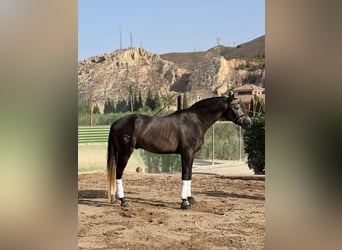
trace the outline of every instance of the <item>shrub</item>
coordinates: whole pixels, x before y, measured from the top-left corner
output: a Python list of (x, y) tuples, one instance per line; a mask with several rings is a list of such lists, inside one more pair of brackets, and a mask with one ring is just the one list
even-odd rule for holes
[(245, 151), (248, 155), (248, 165), (250, 169), (253, 169), (255, 174), (265, 174), (265, 116), (254, 116), (252, 119), (252, 126), (245, 130), (243, 137), (244, 139)]
[(261, 99), (256, 96), (255, 95), (251, 102), (249, 113), (252, 117), (252, 124), (251, 128), (245, 130), (244, 136), (243, 134), (245, 151), (248, 155), (248, 165), (250, 169), (253, 169), (255, 174), (265, 174), (265, 102)]

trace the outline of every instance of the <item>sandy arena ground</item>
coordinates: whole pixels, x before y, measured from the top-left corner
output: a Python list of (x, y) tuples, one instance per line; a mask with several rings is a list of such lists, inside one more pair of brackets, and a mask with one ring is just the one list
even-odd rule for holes
[(129, 207), (122, 207), (118, 204), (108, 205), (106, 198), (106, 172), (101, 172), (78, 175), (78, 235), (79, 249), (264, 249), (265, 229), (265, 176), (255, 176), (245, 171), (245, 175), (236, 175), (236, 170), (232, 172), (225, 172), (221, 168), (219, 175), (209, 172), (203, 175), (199, 169), (193, 173), (192, 193), (198, 203), (188, 210), (180, 210), (180, 197), (181, 174), (154, 174), (125, 172), (123, 179), (126, 197), (129, 203)]

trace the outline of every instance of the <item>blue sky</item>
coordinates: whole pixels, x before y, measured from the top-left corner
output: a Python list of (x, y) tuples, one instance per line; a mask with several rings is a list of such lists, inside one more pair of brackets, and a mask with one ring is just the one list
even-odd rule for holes
[(79, 0), (78, 5), (78, 59), (82, 60), (88, 57), (113, 51), (120, 48), (120, 26), (122, 37), (122, 48), (130, 47), (130, 32), (133, 36), (133, 47), (143, 47), (150, 52), (160, 54), (175, 52), (205, 51), (217, 45), (218, 39), (220, 44), (227, 46), (236, 46), (265, 34), (265, 0), (174, 0), (170, 1), (150, 0)]

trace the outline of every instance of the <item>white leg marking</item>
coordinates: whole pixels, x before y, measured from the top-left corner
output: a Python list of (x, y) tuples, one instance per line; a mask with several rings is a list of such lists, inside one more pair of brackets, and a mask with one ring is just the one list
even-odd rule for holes
[(123, 186), (122, 179), (118, 179), (116, 180), (117, 184), (117, 192), (118, 198), (123, 198), (124, 196), (124, 191)]
[(188, 189), (189, 181), (187, 180), (183, 180), (182, 182), (181, 195), (181, 199), (187, 199)]
[(191, 180), (188, 181), (188, 186), (187, 197), (193, 196), (191, 194)]

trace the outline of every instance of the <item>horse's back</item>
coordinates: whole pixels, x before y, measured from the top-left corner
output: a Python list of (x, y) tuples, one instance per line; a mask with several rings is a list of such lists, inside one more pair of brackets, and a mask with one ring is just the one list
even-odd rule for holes
[(128, 115), (121, 118), (117, 120), (112, 124), (111, 129), (113, 131), (117, 132), (124, 131), (128, 131), (134, 129), (134, 124), (137, 117), (137, 115), (131, 114), (133, 115)]

